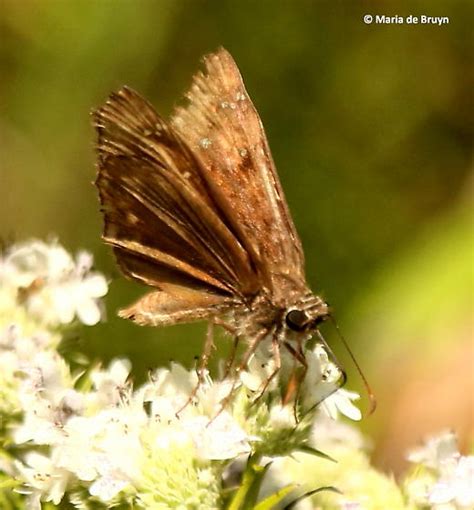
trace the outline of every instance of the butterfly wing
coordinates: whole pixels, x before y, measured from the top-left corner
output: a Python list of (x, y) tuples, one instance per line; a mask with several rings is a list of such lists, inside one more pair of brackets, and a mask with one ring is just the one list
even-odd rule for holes
[(275, 278), (284, 276), (305, 286), (304, 269), (304, 258), (301, 244), (289, 212), (270, 152), (261, 121), (246, 91), (238, 68), (230, 54), (223, 48), (204, 58), (205, 73), (198, 72), (187, 95), (188, 105), (178, 108), (170, 123), (203, 162), (205, 178), (226, 218), (226, 222), (230, 225), (249, 254), (256, 269), (269, 288), (276, 292), (278, 286)]
[[(96, 181), (105, 218), (104, 239), (113, 246), (119, 266), (126, 275), (166, 292), (169, 298), (165, 307), (162, 295), (155, 294), (154, 301), (148, 296), (123, 313), (142, 323), (157, 323), (150, 315), (154, 305), (158, 314), (171, 304), (186, 311), (185, 318), (192, 319), (188, 312), (194, 307), (201, 310), (195, 317), (202, 318), (207, 304), (211, 315), (219, 307), (243, 302), (265, 288), (275, 295), (279, 286), (275, 280), (282, 276), (296, 282), (298, 287), (305, 287), (302, 248), (287, 207), (259, 117), (244, 87), (238, 68), (229, 53), (223, 49), (205, 58), (206, 74), (198, 73), (187, 96), (190, 104), (177, 110), (168, 125), (147, 101), (130, 89), (124, 88), (111, 96), (105, 105), (94, 114), (94, 123), (98, 133), (98, 176)], [(193, 289), (188, 305), (182, 302), (176, 289)]]
[[(163, 296), (137, 303), (134, 309), (128, 309), (124, 314), (134, 317), (137, 322), (155, 324), (159, 319), (152, 317), (151, 303), (156, 305), (156, 314), (163, 316), (163, 310), (173, 308), (175, 313), (181, 306), (188, 321), (193, 319), (188, 311), (196, 307), (196, 318), (203, 318), (203, 308), (209, 307), (209, 314), (214, 313), (217, 306), (233, 303), (255, 292), (258, 286), (249, 256), (232, 230), (222, 219), (222, 214), (202, 176), (202, 164), (176, 133), (166, 124), (143, 98), (128, 88), (124, 88), (117, 93), (112, 94), (106, 104), (94, 114), (94, 123), (98, 133), (98, 175), (96, 181), (104, 215), (104, 239), (113, 246), (119, 266), (126, 275), (155, 287), (168, 294), (166, 304)], [(188, 288), (189, 304), (176, 290), (180, 288)]]

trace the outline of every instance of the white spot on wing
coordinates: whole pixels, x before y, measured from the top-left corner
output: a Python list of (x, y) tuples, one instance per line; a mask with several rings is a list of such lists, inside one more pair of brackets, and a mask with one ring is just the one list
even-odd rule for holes
[(208, 149), (212, 144), (212, 141), (208, 138), (202, 138), (199, 142), (200, 147), (204, 149)]

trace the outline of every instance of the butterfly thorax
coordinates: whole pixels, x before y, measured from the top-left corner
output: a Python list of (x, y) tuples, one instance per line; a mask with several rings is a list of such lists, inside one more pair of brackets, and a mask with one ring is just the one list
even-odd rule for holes
[(270, 334), (272, 332), (282, 339), (303, 341), (311, 337), (318, 324), (329, 317), (329, 307), (321, 297), (314, 295), (308, 288), (303, 292), (289, 291), (286, 297), (281, 296), (277, 299), (270, 293), (264, 289), (253, 298), (251, 302), (241, 307), (236, 307), (225, 319), (236, 331), (237, 335), (250, 339), (255, 337), (265, 330)]

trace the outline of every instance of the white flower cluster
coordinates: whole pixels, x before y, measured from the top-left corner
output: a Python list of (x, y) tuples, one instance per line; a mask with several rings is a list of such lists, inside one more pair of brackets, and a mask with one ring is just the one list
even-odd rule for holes
[(11, 414), (21, 408), (17, 391), (19, 381), (18, 373), (32, 371), (40, 364), (45, 364), (47, 359), (57, 357), (55, 350), (61, 339), (58, 327), (70, 323), (77, 316), (83, 323), (93, 325), (101, 319), (102, 309), (99, 298), (107, 293), (107, 284), (103, 275), (91, 271), (92, 256), (86, 252), (80, 252), (74, 261), (67, 251), (56, 242), (46, 243), (35, 240), (30, 242), (11, 246), (0, 257), (0, 413)]
[[(357, 422), (361, 418), (361, 412), (352, 402), (360, 398), (357, 393), (338, 388), (339, 382), (342, 376), (340, 368), (331, 361), (325, 348), (318, 342), (313, 349), (305, 351), (305, 357), (308, 367), (299, 392), (301, 408), (303, 413), (318, 405), (318, 411), (336, 421), (341, 414)], [(240, 378), (244, 386), (254, 393), (258, 391), (275, 369), (275, 361), (272, 355), (271, 340), (269, 338), (262, 342), (257, 350), (248, 363), (248, 370), (240, 374)], [(295, 361), (288, 351), (282, 351), (281, 366), (278, 378), (274, 378), (268, 388), (272, 391), (276, 391), (279, 385), (286, 385), (295, 367)], [(290, 426), (295, 426), (293, 420)]]
[(70, 323), (77, 317), (85, 325), (94, 325), (101, 319), (102, 311), (99, 299), (107, 293), (107, 282), (102, 274), (91, 271), (93, 259), (91, 254), (85, 251), (79, 252), (75, 261), (66, 250), (55, 241), (48, 244), (41, 241), (34, 240), (12, 246), (0, 258), (0, 318), (2, 322), (17, 316), (19, 310), (26, 312), (29, 317), (50, 327)]
[(427, 507), (433, 510), (465, 510), (474, 508), (474, 456), (462, 456), (459, 452), (456, 437), (453, 432), (448, 431), (427, 440), (424, 446), (414, 449), (408, 456), (408, 460), (417, 465), (413, 475), (406, 481), (406, 491), (411, 501), (418, 507), (423, 508)]
[[(87, 392), (75, 390), (75, 381), (62, 358), (54, 352), (37, 354), (33, 365), (26, 369), (18, 392), (24, 416), (13, 437), (15, 443), (49, 447), (48, 455), (33, 451), (26, 455), (23, 462), (16, 461), (16, 469), (25, 483), (24, 492), (29, 494), (29, 508), (40, 509), (40, 501), (60, 502), (67, 490), (71, 491), (79, 485), (87, 489), (89, 496), (109, 505), (114, 502), (132, 500), (141, 508), (220, 508), (220, 480), (227, 461), (249, 454), (264, 439), (268, 441), (269, 431), (277, 436), (282, 429), (293, 431), (295, 424), (292, 406), (275, 406), (268, 410), (265, 405), (254, 411), (244, 391), (222, 411), (221, 403), (228, 395), (233, 381), (212, 382), (208, 375), (201, 384), (192, 402), (187, 402), (198, 382), (197, 374), (173, 363), (170, 369), (157, 369), (148, 383), (134, 391), (127, 381), (131, 364), (125, 360), (116, 360), (105, 370), (95, 369), (90, 372), (91, 389)], [(265, 425), (254, 416), (260, 416), (265, 407)], [(266, 437), (258, 436), (259, 427), (265, 431)]]
[[(196, 370), (188, 371), (178, 364), (156, 370), (145, 385), (134, 389), (129, 380), (131, 366), (127, 360), (115, 360), (105, 369), (97, 366), (76, 374), (57, 351), (64, 326), (75, 321), (90, 325), (97, 323), (104, 313), (100, 299), (108, 291), (104, 276), (92, 270), (92, 257), (83, 251), (74, 259), (57, 243), (34, 241), (11, 247), (0, 259), (0, 433), (4, 445), (0, 450), (0, 502), (6, 498), (3, 487), (15, 487), (16, 500), (7, 507), (40, 510), (43, 502), (71, 504), (78, 508), (108, 508), (121, 504), (123, 508), (212, 510), (222, 508), (233, 488), (230, 480), (256, 473), (250, 462), (244, 467), (249, 456), (257, 463), (273, 462), (259, 497), (274, 499), (284, 484), (295, 487), (303, 499), (293, 508), (364, 509), (392, 508), (397, 509), (467, 510), (474, 507), (474, 457), (463, 457), (458, 452), (454, 435), (448, 432), (409, 455), (417, 467), (405, 483), (404, 492), (391, 479), (371, 468), (360, 433), (348, 425), (337, 420), (341, 414), (358, 421), (362, 416), (353, 402), (360, 396), (339, 388), (341, 372), (320, 344), (305, 353), (308, 369), (302, 384), (298, 384), (299, 368), (288, 353), (283, 353), (281, 373), (268, 384), (275, 367), (270, 340), (262, 342), (239, 379), (231, 378), (213, 382), (207, 372), (199, 383)], [(303, 497), (317, 486), (339, 486), (342, 492)], [(297, 390), (298, 406), (284, 403), (284, 393)], [(338, 463), (329, 462), (318, 450), (337, 457)], [(266, 387), (265, 395), (255, 402), (262, 388)]]
[[(67, 490), (79, 485), (87, 488), (89, 495), (109, 505), (121, 492), (121, 499), (132, 499), (146, 508), (156, 507), (159, 502), (169, 504), (187, 501), (187, 508), (199, 508), (199, 504), (207, 504), (207, 508), (218, 508), (219, 491), (208, 490), (218, 479), (216, 468), (211, 461), (230, 459), (250, 451), (249, 437), (229, 412), (224, 411), (211, 421), (216, 405), (228, 391), (225, 384), (214, 384), (208, 379), (200, 386), (195, 405), (185, 405), (190, 393), (197, 383), (196, 373), (186, 371), (178, 365), (156, 371), (150, 382), (134, 392), (127, 382), (130, 366), (128, 361), (116, 360), (105, 370), (96, 369), (91, 372), (92, 389), (87, 392), (74, 390), (74, 380), (59, 357), (39, 360), (35, 370), (28, 373), (20, 389), (20, 395), (24, 413), (23, 421), (14, 434), (15, 444), (44, 445), (49, 447), (49, 455), (32, 452), (25, 457), (24, 463), (17, 462), (16, 466), (30, 493), (30, 508), (39, 508), (40, 500), (59, 503)], [(184, 483), (183, 472), (188, 476), (180, 492), (176, 494), (176, 486)]]
[[(254, 407), (251, 399), (272, 368), (264, 343), (251, 361), (249, 371), (242, 375), (242, 381), (228, 380), (213, 382), (207, 373), (199, 387), (197, 374), (176, 364), (155, 372), (148, 383), (134, 390), (129, 382), (130, 362), (116, 359), (107, 369), (92, 368), (86, 373), (73, 374), (65, 360), (55, 351), (61, 339), (61, 327), (77, 319), (87, 325), (97, 324), (103, 314), (100, 299), (107, 291), (107, 283), (103, 275), (92, 271), (92, 257), (83, 251), (74, 259), (56, 242), (33, 241), (10, 247), (0, 259), (0, 412), (21, 417), (9, 425), (9, 442), (23, 454), (7, 457), (0, 466), (0, 473), (16, 477), (21, 484), (17, 491), (26, 494), (27, 508), (40, 510), (42, 501), (59, 504), (66, 495), (72, 503), (79, 505), (91, 500), (106, 508), (116, 503), (129, 503), (141, 508), (186, 508), (206, 509), (221, 508), (223, 473), (234, 460), (253, 453), (266, 441), (266, 453), (271, 444), (291, 450), (292, 443), (283, 439), (292, 436), (304, 441), (310, 437), (309, 430), (300, 436), (293, 434), (296, 424), (293, 406), (280, 404), (278, 398)], [(316, 389), (335, 368), (321, 349), (317, 347), (308, 356), (309, 368), (307, 383)], [(339, 390), (325, 401), (321, 411), (335, 418), (340, 411), (356, 420), (361, 416), (351, 402), (357, 395)], [(222, 404), (233, 388), (235, 395), (223, 409)]]

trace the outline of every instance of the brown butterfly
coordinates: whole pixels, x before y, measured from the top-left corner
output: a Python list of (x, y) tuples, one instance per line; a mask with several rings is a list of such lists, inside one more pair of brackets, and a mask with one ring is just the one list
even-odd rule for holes
[[(201, 368), (205, 368), (212, 346), (212, 324), (222, 325), (238, 339), (243, 337), (248, 343), (237, 370), (243, 370), (263, 339), (271, 338), (275, 368), (261, 389), (262, 394), (281, 366), (281, 349), (288, 351), (306, 372), (307, 366), (304, 350), (307, 340), (317, 332), (318, 325), (330, 316), (328, 305), (310, 290), (305, 280), (303, 250), (285, 200), (260, 119), (246, 91), (236, 63), (228, 52), (222, 48), (204, 58), (205, 72), (197, 72), (187, 96), (187, 106), (178, 107), (169, 121), (163, 120), (149, 103), (134, 91), (126, 87), (111, 95), (105, 105), (93, 114), (98, 136), (98, 176), (96, 180), (105, 220), (103, 239), (113, 247), (118, 264), (125, 275), (154, 288), (136, 303), (120, 311), (119, 315), (143, 325), (159, 326), (208, 319), (210, 327), (201, 361)], [(286, 400), (295, 393), (290, 388)]]

